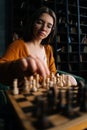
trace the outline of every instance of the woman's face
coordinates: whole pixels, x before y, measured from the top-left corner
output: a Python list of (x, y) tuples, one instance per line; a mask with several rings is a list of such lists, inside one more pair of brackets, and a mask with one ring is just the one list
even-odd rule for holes
[(53, 25), (53, 19), (49, 14), (45, 13), (43, 13), (35, 23), (34, 26), (33, 33), (35, 38), (42, 40), (46, 38), (50, 33), (52, 29)]

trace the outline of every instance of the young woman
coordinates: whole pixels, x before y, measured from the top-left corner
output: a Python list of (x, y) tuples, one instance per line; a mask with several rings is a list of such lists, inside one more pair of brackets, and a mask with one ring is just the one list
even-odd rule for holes
[(52, 42), (56, 29), (56, 16), (53, 10), (50, 9), (46, 7), (42, 7), (36, 11), (31, 20), (27, 22), (24, 35), (23, 34), (23, 39), (16, 40), (12, 43), (11, 43), (6, 52), (2, 57), (0, 60), (0, 82), (8, 85), (12, 84), (14, 78), (23, 79), (24, 76), (29, 76), (35, 74), (33, 73), (37, 73), (39, 74), (43, 77), (47, 77), (45, 76), (50, 75), (50, 72), (52, 72), (56, 73), (55, 61), (53, 55), (52, 47), (50, 45), (51, 41)]
[[(2, 57), (0, 60), (0, 82), (5, 84), (10, 85), (13, 83), (13, 79), (16, 78), (20, 79), (19, 80), (19, 84), (24, 78), (24, 76), (28, 76), (33, 75), (36, 73), (37, 73), (42, 77), (44, 77), (49, 76), (52, 72), (55, 74), (57, 72), (55, 64), (55, 59), (54, 61), (52, 46), (51, 48), (50, 44), (52, 41), (56, 31), (56, 16), (54, 12), (50, 9), (46, 7), (42, 7), (36, 11), (31, 20), (32, 21), (27, 21), (26, 27), (24, 32), (23, 39), (16, 40), (12, 43), (11, 43), (6, 52)], [(70, 84), (73, 85), (77, 85), (77, 83), (73, 76), (70, 76), (70, 74), (68, 79), (67, 76), (68, 75), (63, 75), (65, 84), (67, 83), (67, 80), (70, 80)]]

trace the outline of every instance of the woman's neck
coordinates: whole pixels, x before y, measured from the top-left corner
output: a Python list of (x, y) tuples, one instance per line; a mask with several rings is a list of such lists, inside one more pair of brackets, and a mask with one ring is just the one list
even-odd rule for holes
[(30, 42), (36, 46), (41, 46), (41, 41), (43, 40), (34, 40), (34, 39)]
[(28, 45), (32, 45), (33, 47), (40, 48), (42, 47), (41, 42), (42, 41), (32, 40), (29, 42), (28, 41)]

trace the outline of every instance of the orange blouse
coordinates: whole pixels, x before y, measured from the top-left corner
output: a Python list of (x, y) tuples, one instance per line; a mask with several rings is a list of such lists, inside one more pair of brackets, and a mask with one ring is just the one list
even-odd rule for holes
[[(10, 44), (10, 45), (4, 55), (0, 58), (0, 73), (4, 73), (4, 74), (0, 74), (0, 75), (4, 75), (5, 73), (4, 72), (5, 72), (5, 69), (7, 71), (6, 74), (7, 75), (7, 73), (9, 73), (9, 70), (7, 71), (7, 65), (6, 64), (8, 64), (9, 62), (14, 61), (20, 59), (21, 58), (27, 57), (29, 55), (29, 52), (27, 50), (26, 46), (23, 40), (20, 39), (20, 40), (17, 40)], [(53, 55), (52, 47), (50, 45), (44, 45), (45, 48), (46, 56), (47, 57), (47, 64), (50, 71), (50, 72), (53, 72), (56, 73), (56, 66), (55, 66), (55, 61)], [(0, 76), (0, 79), (1, 79), (1, 76)], [(2, 76), (5, 77), (5, 76)]]

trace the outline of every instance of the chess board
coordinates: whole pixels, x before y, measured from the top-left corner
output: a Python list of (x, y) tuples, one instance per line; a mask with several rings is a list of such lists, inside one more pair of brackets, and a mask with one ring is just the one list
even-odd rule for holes
[[(75, 130), (73, 129), (82, 130), (86, 130), (87, 128), (87, 113), (84, 111), (80, 111), (80, 107), (78, 106), (74, 107), (76, 108), (71, 109), (72, 111), (66, 111), (62, 106), (61, 108), (57, 106), (57, 108), (53, 107), (53, 103), (51, 99), (49, 102), (45, 102), (48, 101), (47, 96), (49, 95), (47, 89), (43, 88), (41, 88), (36, 92), (28, 93), (19, 91), (21, 92), (17, 95), (13, 95), (11, 90), (7, 91), (6, 92), (7, 97), (10, 104), (13, 108), (14, 113), (16, 114), (18, 119), (19, 119), (20, 124), (23, 129), (24, 130), (58, 130)], [(74, 113), (72, 113), (73, 109), (74, 109)], [(50, 105), (49, 103), (50, 101)], [(71, 107), (70, 105), (69, 107)]]

